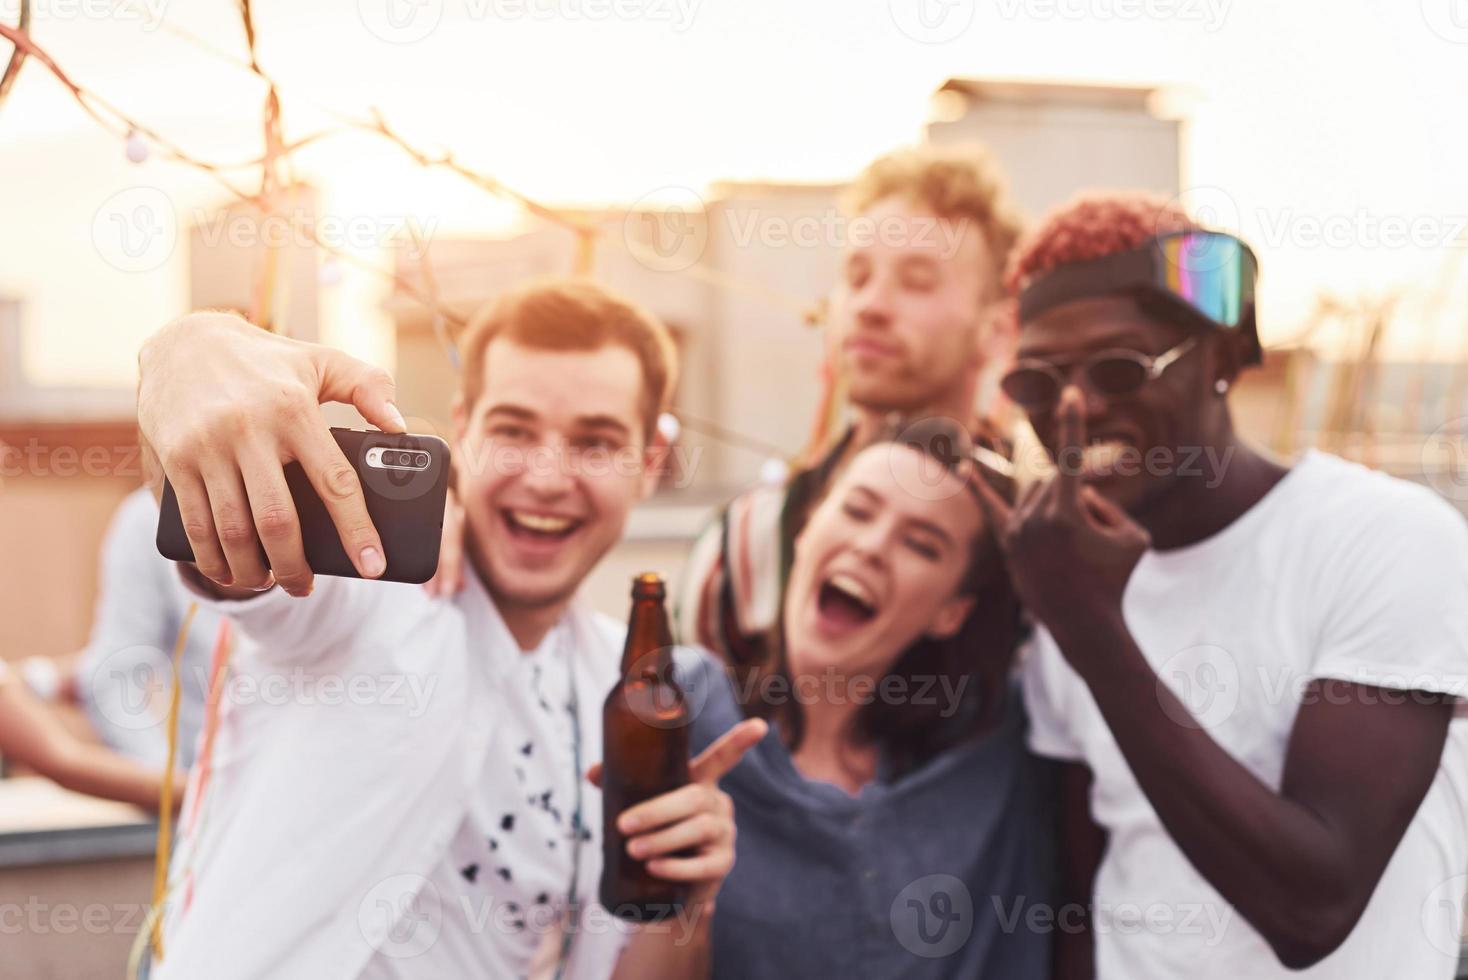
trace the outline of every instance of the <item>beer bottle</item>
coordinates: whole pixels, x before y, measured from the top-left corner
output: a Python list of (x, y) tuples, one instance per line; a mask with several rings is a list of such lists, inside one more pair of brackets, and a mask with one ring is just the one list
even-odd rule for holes
[(600, 902), (615, 915), (637, 922), (654, 922), (676, 915), (687, 899), (688, 885), (651, 876), (644, 863), (626, 853), (626, 838), (616, 828), (616, 819), (628, 808), (682, 786), (689, 781), (689, 715), (684, 696), (673, 675), (671, 630), (664, 605), (665, 585), (661, 575), (646, 572), (633, 579), (631, 612), (621, 667), (621, 680), (606, 698), (603, 710), (603, 836), (604, 862), (599, 891)]

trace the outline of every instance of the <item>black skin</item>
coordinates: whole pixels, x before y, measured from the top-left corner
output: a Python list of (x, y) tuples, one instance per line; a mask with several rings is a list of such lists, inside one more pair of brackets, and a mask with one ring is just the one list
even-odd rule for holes
[[(1284, 966), (1302, 970), (1329, 955), (1349, 936), (1435, 776), (1452, 713), (1450, 700), (1425, 692), (1381, 698), (1378, 688), (1332, 682), (1331, 699), (1308, 687), (1289, 739), (1280, 791), (1261, 782), (1200, 727), (1178, 724), (1188, 710), (1159, 679), (1133, 639), (1122, 617), (1121, 599), (1130, 574), (1147, 548), (1170, 549), (1203, 540), (1233, 522), (1263, 497), (1288, 471), (1236, 441), (1225, 396), (1214, 389), (1218, 379), (1232, 382), (1244, 360), (1242, 338), (1214, 330), (1203, 332), (1201, 343), (1133, 397), (1111, 403), (1081, 393), (1074, 373), (1057, 410), (1032, 417), (1032, 425), (1053, 459), (1075, 458), (1090, 433), (1129, 436), (1143, 453), (1153, 448), (1208, 447), (1229, 465), (1203, 468), (1204, 477), (1150, 473), (1097, 479), (1069, 465), (1012, 508), (978, 480), (981, 498), (1001, 537), (1019, 594), (1088, 687), (1138, 783), (1169, 833), (1197, 870), (1259, 931)], [(1126, 348), (1157, 356), (1188, 336), (1186, 327), (1144, 312), (1130, 296), (1077, 299), (1022, 324), (1019, 357), (1048, 360), (1063, 370), (1098, 349)], [(1105, 847), (1105, 833), (1089, 819), (1089, 770), (1072, 764), (1062, 782), (1065, 900), (1089, 905), (1095, 871)], [(1094, 977), (1091, 936), (1062, 930), (1057, 931), (1057, 978)]]

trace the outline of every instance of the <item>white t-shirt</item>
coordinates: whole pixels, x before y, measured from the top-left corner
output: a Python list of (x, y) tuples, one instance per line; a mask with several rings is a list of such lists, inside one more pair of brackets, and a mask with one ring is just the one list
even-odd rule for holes
[[(563, 620), (535, 650), (509, 659), (483, 774), (446, 853), (417, 895), (412, 912), (416, 918), (441, 923), (436, 940), (427, 948), (404, 957), (401, 950), (379, 953), (363, 973), (360, 980), (417, 980), (465, 977), (521, 978), (533, 975), (532, 964), (554, 964), (561, 958), (563, 929), (573, 876), (583, 890), (587, 865), (601, 866), (600, 826), (590, 828), (589, 787), (580, 777), (590, 763), (577, 755), (578, 738), (584, 757), (587, 725), (599, 725), (600, 702), (583, 705), (570, 680), (571, 627)], [(600, 944), (608, 966), (631, 929), (594, 906), (578, 921), (579, 935), (604, 931), (611, 942)]]
[[(477, 576), (469, 575), (463, 591), (451, 598), (431, 598), (418, 586), (320, 576), (311, 597), (295, 600), (277, 589), (242, 602), (199, 601), (234, 618), (242, 637), (224, 693), (207, 792), (197, 766), (191, 775), (170, 872), (164, 959), (153, 968), (155, 980), (349, 980), (395, 978), (517, 977), (531, 971), (530, 958), (545, 942), (552, 968), (561, 945), (553, 914), (569, 898), (574, 858), (567, 848), (576, 774), (601, 758), (600, 705), (616, 680), (625, 627), (573, 604), (539, 649), (522, 653)], [(603, 980), (612, 973), (627, 936), (594, 900), (601, 867), (601, 794), (583, 781), (584, 840), (576, 869), (576, 894), (584, 904), (565, 966), (565, 980)], [(583, 758), (576, 765), (566, 710), (574, 680)]]
[[(1468, 698), (1468, 523), (1430, 490), (1312, 451), (1254, 507), (1218, 534), (1192, 546), (1144, 555), (1128, 583), (1123, 602), (1124, 619), (1142, 654), (1213, 738), (1266, 784), (1278, 790), (1288, 741), (1305, 685), (1313, 679), (1339, 679), (1392, 689), (1427, 690)], [(1093, 915), (1099, 980), (1310, 978), (1314, 980), (1443, 980), (1455, 976), (1463, 894), (1468, 886), (1468, 717), (1452, 722), (1437, 776), (1350, 937), (1333, 954), (1305, 972), (1286, 971), (1257, 931), (1208, 884), (1176, 846), (1138, 785), (1083, 680), (1068, 666), (1048, 633), (1041, 629), (1025, 669), (1026, 699), (1032, 719), (1031, 747), (1041, 755), (1086, 763), (1094, 774), (1090, 812), (1111, 837), (1095, 881)], [(1372, 791), (1367, 773), (1360, 791)]]

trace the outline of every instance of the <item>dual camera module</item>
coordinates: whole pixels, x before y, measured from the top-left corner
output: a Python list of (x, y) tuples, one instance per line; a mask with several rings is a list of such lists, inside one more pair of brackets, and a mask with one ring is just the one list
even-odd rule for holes
[(380, 460), (385, 466), (424, 469), (429, 465), (429, 454), (422, 452), (390, 450), (385, 449), (380, 452)]

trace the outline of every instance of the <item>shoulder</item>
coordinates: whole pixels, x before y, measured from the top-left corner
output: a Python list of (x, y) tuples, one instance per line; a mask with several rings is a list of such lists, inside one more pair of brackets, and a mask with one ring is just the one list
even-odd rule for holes
[(621, 647), (625, 643), (626, 635), (626, 623), (604, 613), (598, 612), (593, 612), (589, 615), (592, 626), (600, 640), (617, 647)]
[(1304, 493), (1297, 495), (1296, 511), (1341, 547), (1372, 547), (1376, 550), (1402, 551), (1419, 549), (1461, 551), (1468, 545), (1468, 520), (1431, 488), (1325, 453), (1311, 452), (1297, 466)]

